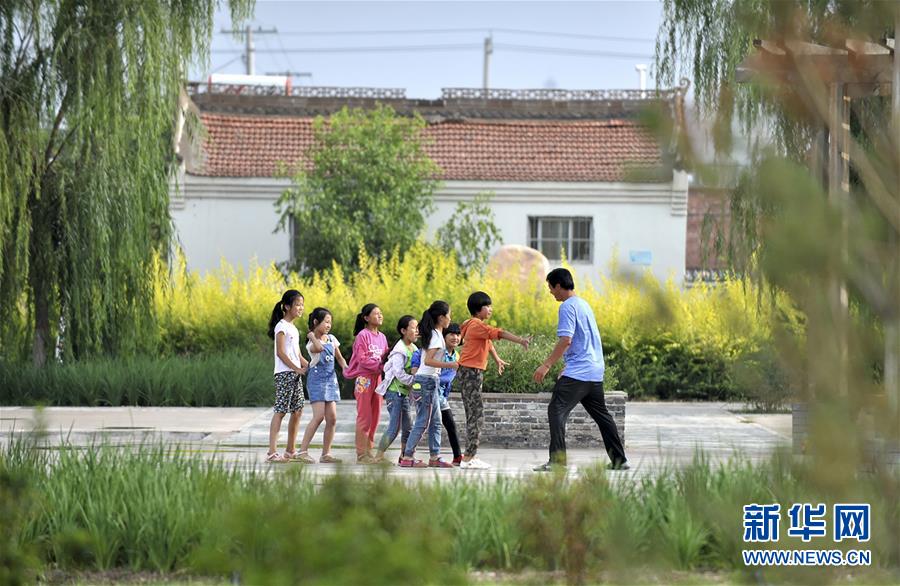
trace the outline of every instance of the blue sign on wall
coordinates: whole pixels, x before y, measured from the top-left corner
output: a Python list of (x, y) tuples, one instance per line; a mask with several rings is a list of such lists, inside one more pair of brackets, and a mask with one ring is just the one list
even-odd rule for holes
[(630, 261), (631, 264), (650, 266), (652, 262), (652, 251), (637, 251), (633, 250), (629, 251)]

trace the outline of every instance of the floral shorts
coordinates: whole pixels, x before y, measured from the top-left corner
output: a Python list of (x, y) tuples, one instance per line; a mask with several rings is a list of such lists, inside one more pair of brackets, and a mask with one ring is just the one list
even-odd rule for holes
[(276, 396), (274, 411), (278, 413), (293, 413), (304, 408), (304, 398), (302, 378), (300, 374), (290, 371), (274, 373), (274, 380)]

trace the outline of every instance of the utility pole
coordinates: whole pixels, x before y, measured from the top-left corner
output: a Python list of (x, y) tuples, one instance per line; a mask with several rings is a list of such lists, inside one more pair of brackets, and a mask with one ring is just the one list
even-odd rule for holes
[(489, 87), (489, 72), (490, 56), (493, 52), (492, 33), (491, 33), (484, 40), (483, 72), (483, 89), (486, 93)]
[(639, 64), (634, 66), (639, 75), (639, 88), (642, 92), (641, 97), (645, 97), (646, 83), (647, 64)]
[(258, 27), (255, 30), (249, 25), (242, 30), (229, 30), (223, 29), (220, 33), (233, 35), (240, 34), (244, 35), (246, 45), (245, 48), (244, 60), (246, 68), (246, 75), (255, 75), (255, 47), (253, 39), (253, 34), (277, 34), (277, 28), (265, 29)]

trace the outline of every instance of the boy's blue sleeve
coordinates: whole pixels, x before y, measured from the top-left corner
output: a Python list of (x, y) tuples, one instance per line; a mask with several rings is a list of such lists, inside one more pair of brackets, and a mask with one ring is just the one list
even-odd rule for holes
[(421, 350), (417, 349), (412, 355), (411, 360), (411, 368), (416, 368), (420, 367), (421, 363)]

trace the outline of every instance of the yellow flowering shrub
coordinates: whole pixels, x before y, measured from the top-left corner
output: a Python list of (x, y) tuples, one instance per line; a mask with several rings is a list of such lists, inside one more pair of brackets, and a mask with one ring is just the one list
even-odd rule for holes
[[(355, 317), (364, 303), (377, 303), (386, 317), (382, 330), (394, 341), (396, 321), (406, 313), (418, 318), (434, 299), (443, 299), (451, 305), (453, 321), (461, 322), (468, 317), (465, 301), (471, 292), (484, 289), (493, 299), (493, 323), (516, 333), (554, 338), (558, 305), (548, 292), (542, 274), (527, 284), (464, 272), (455, 259), (424, 243), (400, 253), (375, 258), (362, 251), (359, 271), (347, 275), (339, 265), (309, 278), (283, 274), (275, 267), (252, 263), (247, 270), (237, 269), (223, 262), (219, 269), (202, 275), (187, 271), (181, 258), (170, 271), (160, 264), (156, 285), (156, 303), (162, 354), (204, 353), (238, 349), (246, 352), (271, 348), (266, 332), (269, 316), (285, 289), (294, 288), (305, 294), (306, 315), (316, 306), (327, 307), (333, 314), (333, 332), (349, 351)], [(672, 282), (659, 283), (649, 272), (640, 279), (600, 278), (598, 285), (576, 283), (577, 291), (595, 311), (609, 362), (614, 362), (621, 387), (633, 393), (667, 397), (728, 398), (735, 394), (729, 368), (740, 357), (771, 345), (773, 316), (795, 316), (787, 299), (760, 302), (757, 288), (737, 280), (682, 290)], [(297, 328), (306, 331), (305, 314)], [(544, 356), (534, 356), (534, 367)]]

